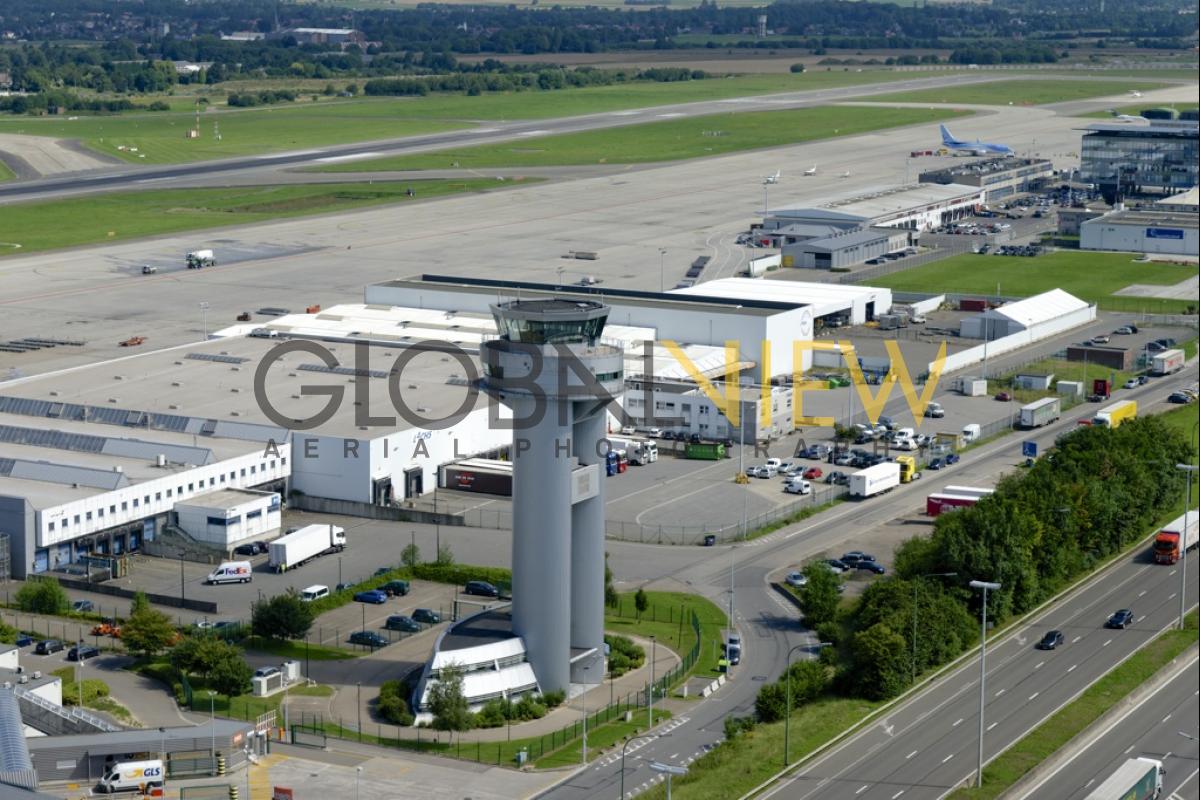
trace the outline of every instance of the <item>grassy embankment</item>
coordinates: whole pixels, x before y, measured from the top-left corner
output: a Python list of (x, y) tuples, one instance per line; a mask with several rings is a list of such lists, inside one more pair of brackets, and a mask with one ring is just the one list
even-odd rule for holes
[[(66, 247), (303, 216), (325, 214), (385, 204), (408, 203), (457, 193), (472, 192), (508, 185), (485, 179), (410, 181), (399, 183), (358, 183), (186, 189), (112, 193), (59, 200), (20, 203), (4, 206), (5, 229), (0, 256)], [(416, 194), (410, 198), (406, 193), (410, 186)]]
[(546, 136), (488, 145), (440, 150), (435, 152), (332, 164), (316, 168), (328, 172), (351, 172), (385, 170), (415, 170), (445, 168), (531, 167), (592, 164), (664, 162), (712, 156), (856, 134), (888, 128), (947, 120), (966, 113), (940, 109), (885, 109), (850, 106), (831, 106), (778, 111), (734, 113), (650, 122), (612, 129)]
[(1180, 282), (1196, 274), (1196, 267), (1156, 262), (1135, 262), (1132, 254), (1066, 251), (1058, 251), (1035, 257), (1018, 257), (966, 254), (940, 260), (872, 280), (873, 284), (899, 291), (978, 294), (984, 297), (995, 297), (998, 288), (1002, 296), (1028, 296), (1059, 288), (1087, 301), (1097, 303), (1106, 310), (1163, 313), (1180, 313), (1198, 301), (1119, 296), (1115, 292), (1134, 283), (1169, 286)]
[(1021, 105), (1039, 105), (1123, 94), (1133, 90), (1145, 92), (1168, 87), (1172, 84), (1154, 83), (1136, 80), (1075, 80), (1065, 77), (1061, 80), (1011, 80), (873, 96), (870, 101), (948, 104)]
[[(616, 111), (667, 104), (885, 82), (912, 78), (907, 72), (878, 71), (872, 72), (822, 72), (731, 76), (679, 82), (638, 82), (541, 92), (495, 93), (472, 97), (459, 94), (438, 94), (422, 97), (307, 100), (246, 109), (217, 107), (220, 95), (210, 97), (210, 109), (200, 114), (200, 137), (187, 139), (184, 133), (196, 126), (191, 99), (176, 111), (42, 117), (0, 115), (0, 133), (37, 135), (80, 140), (93, 150), (138, 164), (177, 163), (403, 137), (472, 127), (483, 121), (540, 119)], [(230, 91), (239, 91), (247, 87), (231, 85)], [(219, 128), (220, 140), (214, 136), (214, 124)], [(145, 103), (161, 98), (146, 96)]]

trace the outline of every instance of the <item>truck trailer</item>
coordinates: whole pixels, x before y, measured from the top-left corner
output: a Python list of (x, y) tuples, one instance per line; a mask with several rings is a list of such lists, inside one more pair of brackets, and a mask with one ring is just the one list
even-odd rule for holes
[(1147, 800), (1158, 797), (1162, 790), (1164, 770), (1162, 761), (1142, 757), (1127, 760), (1111, 776), (1098, 786), (1087, 796), (1086, 800)]
[(1171, 374), (1183, 368), (1186, 360), (1185, 351), (1178, 349), (1170, 349), (1153, 355), (1150, 370), (1152, 374), (1161, 376)]
[(1200, 530), (1200, 512), (1188, 511), (1187, 513), (1168, 524), (1156, 534), (1153, 544), (1153, 556), (1156, 563), (1163, 564), (1175, 564), (1181, 557), (1184, 551), (1195, 547), (1198, 540), (1198, 530)]
[(990, 488), (959, 485), (948, 485), (943, 490), (945, 493), (972, 497), (979, 499), (993, 494), (995, 490)]
[(658, 452), (657, 443), (646, 439), (630, 438), (615, 438), (610, 436), (608, 440), (610, 450), (624, 450), (631, 465), (645, 465), (658, 460)]
[(479, 459), (468, 459), (444, 465), (440, 471), (440, 487), (448, 489), (506, 496), (512, 496), (513, 488), (513, 462), (481, 458)]
[(1097, 412), (1092, 421), (1092, 425), (1115, 428), (1124, 422), (1136, 418), (1137, 412), (1137, 402), (1132, 400), (1124, 400), (1110, 405)]
[(928, 494), (926, 504), (926, 515), (932, 517), (937, 517), (943, 513), (973, 506), (979, 501), (979, 497), (960, 495), (944, 492)]
[(887, 492), (900, 484), (900, 464), (893, 462), (885, 462), (853, 473), (849, 477), (849, 494), (854, 497), (866, 498)]
[(345, 548), (346, 540), (344, 528), (332, 525), (315, 524), (301, 528), (269, 543), (268, 565), (279, 573), (300, 566), (314, 558), (330, 552), (340, 552)]
[(1020, 409), (1019, 422), (1021, 427), (1029, 429), (1040, 427), (1057, 421), (1061, 415), (1061, 403), (1058, 397), (1046, 397), (1024, 406)]

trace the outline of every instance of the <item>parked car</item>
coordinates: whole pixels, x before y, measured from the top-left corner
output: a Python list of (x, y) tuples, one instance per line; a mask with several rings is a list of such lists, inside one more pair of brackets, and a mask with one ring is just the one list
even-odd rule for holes
[(808, 495), (811, 491), (811, 485), (808, 481), (798, 478), (790, 478), (784, 485), (784, 492), (789, 493), (803, 495)]
[(854, 566), (860, 561), (875, 561), (874, 556), (857, 550), (845, 553), (840, 560), (845, 564), (849, 566)]
[(1122, 326), (1116, 329), (1112, 332), (1117, 335), (1130, 335), (1134, 333), (1134, 330), (1129, 326)]
[(55, 639), (46, 639), (38, 642), (35, 648), (35, 653), (42, 655), (47, 655), (62, 651), (65, 645), (59, 640)]
[(198, 620), (193, 622), (193, 627), (200, 630), (206, 630), (210, 629), (214, 627), (213, 623), (206, 619)]
[(246, 556), (253, 556), (267, 552), (267, 546), (265, 543), (253, 542), (238, 545), (234, 550), (235, 554)]
[(834, 471), (826, 475), (825, 481), (830, 484), (837, 485), (847, 485), (849, 482), (849, 477), (847, 474), (840, 471)]
[(1123, 388), (1128, 389), (1132, 389), (1137, 388), (1140, 384), (1137, 378), (1130, 378), (1124, 383)]
[(1037, 648), (1043, 650), (1054, 650), (1059, 646), (1064, 644), (1065, 638), (1062, 632), (1058, 630), (1051, 630), (1037, 643)]
[(1131, 609), (1120, 609), (1108, 617), (1104, 627), (1115, 629), (1125, 629), (1133, 622), (1134, 616)]
[(19, 648), (26, 647), (34, 643), (33, 637), (27, 634), (19, 634), (14, 642), (14, 645)]
[(836, 574), (841, 574), (849, 570), (850, 566), (840, 559), (827, 559), (822, 562)]
[(803, 573), (796, 571), (791, 571), (786, 577), (786, 583), (794, 588), (802, 588), (807, 585), (807, 578)]
[(708, 533), (703, 536), (702, 544), (706, 547), (710, 547), (715, 546), (717, 539), (716, 534)]
[(97, 657), (101, 655), (101, 651), (97, 647), (84, 645), (73, 647), (69, 650), (66, 659), (69, 661), (85, 661), (88, 659)]
[(940, 470), (946, 467), (948, 465), (944, 457), (936, 457), (929, 462), (926, 466), (926, 469), (933, 470)]
[(634, 427), (630, 426), (625, 426), (620, 429), (620, 434), (624, 436), (628, 436), (635, 435), (636, 431)]
[(355, 631), (350, 635), (349, 640), (350, 644), (355, 644), (367, 646), (373, 649), (383, 647), (389, 643), (386, 637), (374, 631)]
[(876, 574), (885, 574), (885, 568), (873, 560), (860, 560), (855, 565), (855, 569), (869, 571)]
[(961, 459), (959, 455), (955, 453), (949, 453), (944, 456), (944, 462), (946, 466), (949, 466), (958, 463)]
[(377, 589), (371, 589), (358, 592), (354, 594), (353, 599), (355, 602), (359, 602), (375, 604), (383, 604), (387, 602), (388, 598), (388, 594), (384, 591)]
[(811, 467), (804, 470), (802, 474), (802, 477), (807, 480), (816, 480), (822, 478), (823, 474), (824, 474), (821, 468), (817, 467)]
[(1110, 337), (1107, 335), (1097, 335), (1092, 337), (1091, 342), (1093, 344), (1106, 344), (1110, 342)]
[(778, 474), (778, 470), (776, 466), (769, 464), (750, 466), (747, 470), (747, 475), (763, 479), (775, 478)]
[(894, 420), (888, 416), (880, 416), (878, 420), (878, 424), (883, 426), (888, 431), (894, 430), (897, 426)]
[(412, 618), (417, 622), (430, 625), (439, 624), (442, 620), (440, 614), (433, 610), (426, 608), (417, 608), (412, 613)]
[(390, 630), (406, 632), (418, 632), (422, 629), (419, 623), (411, 617), (406, 615), (391, 615), (386, 619), (384, 627)]
[(1004, 391), (1000, 391), (995, 396), (995, 400), (1003, 402), (1011, 402), (1013, 398), (1011, 393)]
[(486, 581), (470, 581), (465, 584), (463, 594), (496, 598), (500, 595), (496, 586)]
[(253, 673), (254, 677), (269, 677), (276, 674), (279, 674), (280, 670), (276, 667), (272, 666), (264, 666), (256, 669)]
[(392, 580), (377, 588), (390, 596), (406, 596), (410, 590), (410, 583), (406, 580)]
[(1176, 404), (1188, 404), (1195, 398), (1182, 391), (1175, 391), (1168, 398), (1168, 402)]
[(389, 566), (382, 566), (377, 568), (374, 574), (375, 577), (379, 577), (390, 573), (393, 568)]
[(1150, 352), (1158, 352), (1165, 351), (1169, 347), (1160, 341), (1154, 341), (1147, 343), (1146, 350)]
[(94, 603), (90, 600), (77, 600), (72, 603), (72, 611), (78, 613), (88, 613), (94, 611)]
[(854, 466), (857, 456), (849, 453), (843, 453), (836, 457), (833, 462), (837, 466)]

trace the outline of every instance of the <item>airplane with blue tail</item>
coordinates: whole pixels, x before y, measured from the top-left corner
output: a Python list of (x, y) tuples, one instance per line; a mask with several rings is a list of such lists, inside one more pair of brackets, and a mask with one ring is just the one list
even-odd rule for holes
[(1003, 144), (983, 142), (977, 139), (973, 142), (955, 139), (945, 125), (939, 125), (943, 146), (957, 153), (980, 156), (999, 155), (1012, 155), (1014, 152), (1012, 148)]

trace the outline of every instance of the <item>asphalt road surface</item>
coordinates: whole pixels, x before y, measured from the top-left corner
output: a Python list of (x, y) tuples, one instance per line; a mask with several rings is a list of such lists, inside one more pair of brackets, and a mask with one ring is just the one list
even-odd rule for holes
[(1178, 674), (1100, 733), (1099, 737), (1058, 769), (1013, 800), (1023, 800), (1029, 797), (1051, 796), (1063, 800), (1082, 800), (1127, 759), (1142, 757), (1163, 761), (1166, 772), (1162, 797), (1193, 800), (1200, 796), (1198, 773), (1200, 748), (1197, 738), (1200, 733), (1200, 692), (1197, 688), (1197, 661), (1193, 658), (1181, 664)]
[[(788, 651), (794, 645), (814, 645), (812, 635), (800, 627), (795, 609), (768, 587), (783, 566), (834, 549), (851, 547), (860, 532), (892, 522), (945, 483), (992, 484), (1014, 465), (1012, 435), (969, 452), (958, 467), (942, 477), (925, 479), (864, 503), (845, 503), (799, 526), (737, 547), (700, 548), (658, 547), (609, 542), (610, 564), (626, 584), (654, 580), (654, 586), (702, 593), (725, 608), (733, 584), (735, 619), (743, 639), (743, 659), (726, 686), (694, 709), (663, 738), (631, 744), (625, 766), (626, 797), (661, 778), (648, 768), (651, 761), (686, 764), (722, 740), (725, 716), (750, 714), (759, 686), (782, 673)], [(1141, 555), (1115, 566), (1014, 633), (989, 644), (987, 758), (1017, 739), (1178, 615), (1178, 571), (1150, 564)], [(978, 723), (978, 661), (971, 661), (895, 709), (887, 718), (803, 770), (800, 777), (775, 787), (774, 796), (793, 798), (859, 797), (880, 798), (941, 797), (974, 770)], [(620, 789), (621, 760), (609, 756), (541, 796), (563, 800), (618, 796)], [(1196, 363), (1183, 372), (1128, 393), (1145, 412), (1165, 409), (1164, 397), (1175, 388), (1196, 383)], [(1132, 606), (1140, 619), (1132, 628), (1106, 634), (1100, 626), (1109, 613), (1121, 606)], [(1068, 630), (1067, 647), (1041, 656), (1031, 648), (1050, 626)], [(1067, 415), (1062, 421), (1022, 436), (1046, 449), (1058, 434), (1075, 426), (1076, 415)], [(1195, 604), (1196, 570), (1192, 570), (1188, 604)], [(895, 535), (907, 539), (914, 532), (900, 527)], [(889, 403), (886, 412), (897, 413), (900, 403)]]

